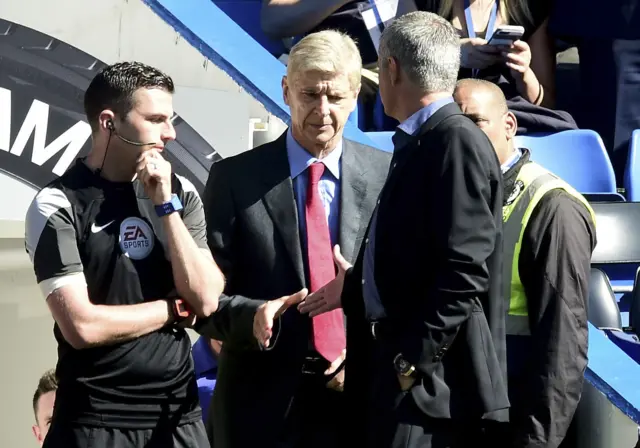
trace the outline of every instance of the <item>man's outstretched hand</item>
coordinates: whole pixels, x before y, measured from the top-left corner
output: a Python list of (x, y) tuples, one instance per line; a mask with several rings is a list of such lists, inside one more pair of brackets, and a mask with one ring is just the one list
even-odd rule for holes
[(265, 348), (269, 347), (273, 329), (274, 320), (279, 317), (291, 306), (299, 304), (308, 294), (308, 290), (305, 288), (292, 295), (286, 296), (273, 300), (267, 302), (263, 304), (258, 308), (254, 317), (253, 326), (253, 330), (254, 336), (260, 345)]
[(340, 251), (339, 245), (335, 245), (333, 253), (335, 262), (338, 268), (338, 272), (336, 278), (324, 286), (313, 293), (308, 295), (298, 306), (298, 310), (302, 313), (307, 313), (312, 317), (341, 307), (341, 296), (346, 272), (352, 265), (344, 259)]

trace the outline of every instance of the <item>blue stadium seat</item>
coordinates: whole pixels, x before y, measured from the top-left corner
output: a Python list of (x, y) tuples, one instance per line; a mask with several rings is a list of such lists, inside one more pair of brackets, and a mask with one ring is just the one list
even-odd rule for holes
[(636, 335), (625, 333), (619, 330), (612, 330), (608, 329), (603, 331), (607, 337), (630, 357), (638, 363), (640, 364), (640, 341)]
[(375, 146), (384, 151), (393, 152), (394, 147), (393, 145), (392, 138), (395, 132), (387, 131), (385, 132), (367, 132), (365, 133), (373, 142)]
[(624, 183), (627, 199), (630, 201), (636, 202), (640, 201), (640, 129), (636, 129), (632, 134), (630, 141), (628, 159), (624, 177)]
[(599, 202), (625, 202), (626, 198), (619, 193), (603, 192), (599, 193), (583, 193), (583, 195), (590, 203)]
[(592, 268), (590, 277), (589, 288), (588, 311), (588, 320), (595, 326), (600, 329), (604, 328), (622, 330), (622, 321), (620, 311), (608, 277), (601, 269)]
[(640, 234), (636, 231), (638, 222), (640, 222), (640, 203), (628, 202), (609, 202), (607, 203), (592, 203), (596, 218), (597, 244), (591, 259), (592, 268), (598, 268), (605, 272), (610, 280), (613, 291), (617, 298), (623, 326), (628, 326), (630, 319), (630, 313), (633, 303), (633, 290), (640, 291), (636, 286), (636, 278), (640, 264)]
[(553, 134), (539, 135), (524, 135), (516, 137), (516, 146), (530, 149), (532, 159), (562, 178), (579, 191), (586, 193), (616, 192), (616, 186), (613, 168), (601, 138), (594, 130), (570, 130)]
[(274, 56), (278, 57), (286, 52), (286, 48), (282, 40), (268, 37), (262, 30), (260, 20), (261, 0), (212, 0), (212, 2), (226, 14), (248, 34)]

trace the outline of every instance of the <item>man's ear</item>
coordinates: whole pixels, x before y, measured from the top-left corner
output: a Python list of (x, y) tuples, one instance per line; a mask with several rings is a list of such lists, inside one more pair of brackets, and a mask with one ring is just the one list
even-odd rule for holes
[(32, 428), (33, 433), (36, 438), (38, 442), (42, 443), (43, 441), (40, 436), (41, 436), (40, 429), (38, 425), (33, 425)]
[(401, 74), (399, 65), (394, 57), (389, 57), (387, 60), (387, 66), (389, 77), (389, 81), (392, 86), (396, 86), (400, 82)]
[(352, 99), (353, 103), (350, 109), (350, 112), (352, 112), (357, 108), (358, 104), (358, 97), (361, 89), (361, 85), (359, 85), (355, 91), (354, 94), (354, 98)]
[(113, 111), (109, 109), (105, 109), (99, 114), (98, 119), (98, 123), (100, 128), (108, 132), (113, 130), (113, 124), (115, 119), (115, 115)]
[(289, 89), (287, 75), (283, 76), (281, 84), (282, 86), (283, 95), (283, 99), (286, 105), (289, 106)]
[(513, 139), (516, 134), (518, 126), (516, 116), (511, 112), (509, 110), (505, 116), (505, 124), (506, 134), (509, 139)]

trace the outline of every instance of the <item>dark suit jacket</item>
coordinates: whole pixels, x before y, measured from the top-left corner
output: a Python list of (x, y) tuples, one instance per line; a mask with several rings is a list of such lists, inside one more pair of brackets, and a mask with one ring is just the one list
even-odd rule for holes
[[(265, 301), (294, 293), (307, 286), (294, 192), (287, 155), (285, 134), (276, 141), (214, 164), (205, 190), (204, 201), (209, 243), (214, 257), (227, 279), (225, 294), (221, 297), (218, 311), (195, 328), (202, 334), (223, 341), (218, 374), (210, 415), (216, 448), (271, 447), (282, 427), (287, 410), (300, 379), (302, 364), (308, 351), (310, 320), (295, 309), (289, 309), (282, 317), (272, 339), (272, 349), (260, 352), (253, 336), (252, 328), (255, 311)], [(390, 154), (344, 139), (341, 166), (341, 183), (339, 244), (346, 259), (352, 261), (357, 254), (373, 209), (388, 170)]]
[[(506, 420), (509, 405), (506, 386), (505, 323), (506, 304), (501, 295), (502, 202), (503, 192), (501, 170), (493, 147), (483, 132), (452, 103), (443, 107), (428, 120), (411, 142), (395, 151), (389, 176), (380, 197), (376, 235), (375, 278), (387, 315), (386, 330), (379, 339), (396, 354), (400, 353), (417, 368), (419, 377), (411, 392), (418, 407), (431, 418), (489, 419)], [(364, 315), (362, 289), (363, 246), (357, 262), (348, 274), (343, 293), (343, 307), (349, 321), (361, 319)], [(367, 375), (366, 369), (387, 368), (374, 360), (356, 375)], [(355, 366), (351, 371), (347, 369), (347, 388)]]

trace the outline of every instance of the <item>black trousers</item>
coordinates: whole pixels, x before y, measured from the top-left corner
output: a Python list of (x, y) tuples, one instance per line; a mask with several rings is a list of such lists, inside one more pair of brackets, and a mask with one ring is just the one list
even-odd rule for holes
[(367, 422), (360, 446), (368, 448), (466, 448), (478, 446), (485, 446), (494, 448), (503, 447), (505, 426), (497, 423), (481, 420), (465, 421), (446, 419), (437, 419), (427, 416), (417, 405), (410, 391), (402, 391), (393, 364), (394, 353), (382, 343), (370, 339), (366, 344), (369, 355), (369, 363), (370, 375), (366, 386), (368, 390), (366, 401), (361, 408)]
[(152, 429), (121, 429), (104, 427), (84, 426), (60, 423), (53, 421), (43, 445), (44, 448), (209, 448), (209, 444), (203, 423), (201, 421), (174, 427), (169, 426)]
[(346, 414), (344, 393), (327, 388), (327, 378), (323, 373), (328, 367), (328, 362), (323, 361), (309, 370), (316, 372), (303, 374), (301, 384), (292, 400), (286, 416), (284, 429), (277, 445), (278, 448), (338, 448), (347, 447), (344, 431), (347, 418)]

